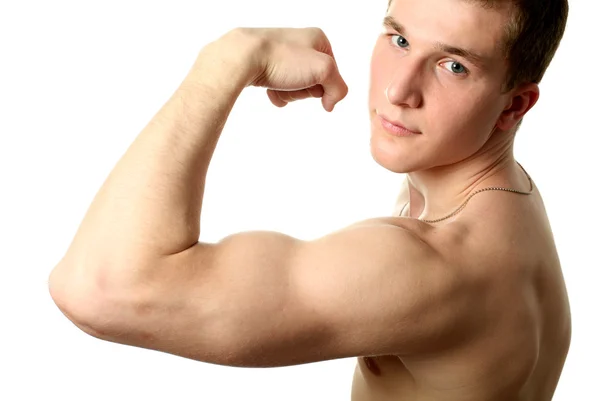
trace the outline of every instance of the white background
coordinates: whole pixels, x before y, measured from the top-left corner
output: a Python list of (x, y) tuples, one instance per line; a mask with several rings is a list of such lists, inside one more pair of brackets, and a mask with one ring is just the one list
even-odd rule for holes
[[(246, 369), (210, 365), (159, 352), (106, 342), (86, 335), (65, 318), (52, 301), (47, 290), (47, 276), (66, 251), (93, 197), (127, 147), (183, 79), (201, 47), (236, 26), (295, 27), (320, 26), (330, 39), (343, 77), (350, 87), (349, 96), (330, 114), (323, 111), (319, 99), (310, 99), (279, 109), (270, 104), (263, 89), (251, 88), (240, 96), (221, 138), (210, 168), (203, 210), (202, 240), (215, 241), (237, 231), (259, 229), (280, 231), (308, 240), (365, 218), (390, 214), (403, 176), (384, 170), (370, 158), (367, 95), (370, 56), (388, 1), (306, 0), (299, 1), (261, 0), (128, 2), (124, 1), (2, 1), (0, 5), (0, 243), (2, 266), (0, 273), (0, 371), (0, 400), (231, 400), (235, 399), (288, 400), (349, 400), (355, 358), (273, 369)], [(598, 136), (599, 61), (596, 28), (600, 7), (596, 1), (572, 0), (570, 17), (563, 43), (541, 86), (541, 100), (528, 115), (516, 140), (515, 156), (530, 173), (543, 194), (567, 282), (572, 307), (573, 333), (571, 349), (554, 400), (600, 400), (597, 390), (599, 347), (598, 315), (594, 306), (600, 302), (598, 249), (599, 245)]]

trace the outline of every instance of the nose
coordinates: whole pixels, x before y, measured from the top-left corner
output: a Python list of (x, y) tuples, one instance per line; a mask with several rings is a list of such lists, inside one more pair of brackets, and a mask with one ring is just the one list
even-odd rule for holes
[(417, 108), (421, 106), (423, 101), (422, 90), (422, 72), (417, 62), (412, 61), (405, 57), (402, 61), (397, 72), (393, 75), (392, 79), (386, 88), (385, 93), (386, 97), (390, 103), (394, 105), (412, 108)]

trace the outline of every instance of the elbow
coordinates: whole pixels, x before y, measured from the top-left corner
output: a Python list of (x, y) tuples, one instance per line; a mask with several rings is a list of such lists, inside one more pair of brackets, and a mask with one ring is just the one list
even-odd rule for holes
[(59, 263), (51, 272), (48, 279), (48, 288), (51, 298), (63, 315), (79, 328), (88, 334), (97, 336), (93, 328), (98, 316), (98, 311), (100, 311), (104, 303), (97, 290), (94, 286), (85, 281), (80, 279), (75, 270)]

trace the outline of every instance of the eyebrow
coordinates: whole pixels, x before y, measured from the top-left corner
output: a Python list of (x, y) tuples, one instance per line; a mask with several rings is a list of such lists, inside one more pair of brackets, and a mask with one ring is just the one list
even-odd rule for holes
[[(485, 65), (486, 58), (470, 50), (438, 42), (437, 41), (434, 45), (437, 50), (443, 52), (459, 56), (466, 59), (475, 65), (481, 68)], [(394, 30), (400, 34), (404, 36), (406, 35), (406, 30), (399, 22), (395, 20), (393, 16), (388, 15), (384, 18), (383, 22), (383, 26), (390, 28)]]

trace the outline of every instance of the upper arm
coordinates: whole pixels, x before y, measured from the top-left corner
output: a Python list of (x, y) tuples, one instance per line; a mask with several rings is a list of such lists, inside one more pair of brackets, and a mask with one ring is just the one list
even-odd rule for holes
[(445, 348), (460, 340), (472, 322), (472, 294), (459, 266), (454, 265), (438, 250), (408, 229), (390, 224), (369, 224), (364, 222), (311, 241), (302, 241), (283, 234), (271, 232), (247, 232), (231, 235), (216, 244), (198, 243), (185, 251), (168, 257), (155, 269), (152, 278), (138, 288), (135, 302), (119, 305), (119, 313), (106, 321), (119, 323), (114, 341), (155, 349), (207, 362), (239, 366), (282, 366), (355, 356), (394, 354), (400, 355)]

